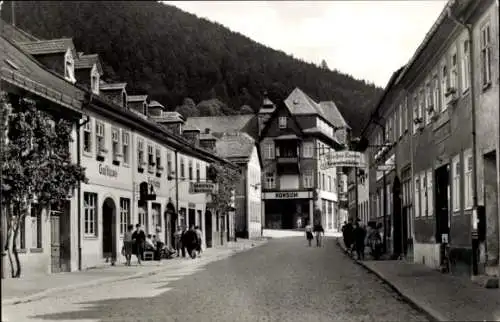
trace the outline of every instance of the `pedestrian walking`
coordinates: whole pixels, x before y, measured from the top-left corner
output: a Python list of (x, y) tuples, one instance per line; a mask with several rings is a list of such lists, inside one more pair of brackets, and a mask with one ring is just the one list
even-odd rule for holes
[(349, 254), (352, 255), (353, 234), (353, 228), (351, 219), (348, 219), (350, 220), (346, 223), (345, 224), (342, 229), (343, 234), (344, 244)]
[(184, 225), (181, 233), (180, 240), (180, 245), (182, 256), (184, 259), (186, 256), (186, 245), (187, 245), (185, 241), (185, 235), (187, 232), (188, 231), (186, 226)]
[(314, 227), (313, 231), (314, 231), (316, 239), (316, 245), (317, 247), (321, 247), (322, 245), (322, 240), (324, 236), (324, 230), (322, 225), (320, 224), (322, 223), (317, 223)]
[(124, 232), (124, 236), (123, 241), (124, 239), (123, 253), (126, 259), (126, 266), (130, 266), (131, 264), (131, 259), (133, 251), (134, 243), (132, 235), (133, 235), (133, 225), (129, 225), (127, 226), (127, 230), (128, 231)]
[(360, 222), (361, 221), (357, 221), (354, 226), (354, 232), (353, 230), (355, 248), (358, 260), (364, 260), (364, 254), (366, 230), (362, 226)]
[(307, 224), (305, 228), (305, 232), (307, 241), (308, 241), (308, 246), (310, 247), (312, 246), (313, 234), (312, 230), (313, 230), (312, 226), (309, 224)]
[(194, 225), (192, 225), (189, 230), (185, 231), (185, 232), (182, 237), (182, 242), (188, 254), (192, 259), (196, 258), (196, 250), (197, 238), (195, 230)]
[(141, 260), (143, 260), (143, 256), (146, 237), (145, 233), (142, 229), (140, 224), (136, 224), (136, 231), (133, 233), (132, 238), (134, 241), (134, 249), (138, 260), (138, 264), (141, 265)]
[(181, 228), (181, 226), (178, 226), (177, 229), (174, 234), (174, 248), (177, 254), (177, 257), (180, 257), (182, 245), (181, 238), (183, 231)]

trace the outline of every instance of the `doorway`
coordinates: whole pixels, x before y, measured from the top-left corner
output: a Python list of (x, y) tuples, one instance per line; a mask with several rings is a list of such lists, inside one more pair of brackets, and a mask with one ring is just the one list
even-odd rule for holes
[(211, 212), (207, 210), (205, 213), (205, 231), (203, 232), (205, 236), (206, 246), (208, 248), (212, 247), (212, 214)]
[(107, 262), (110, 258), (113, 263), (116, 258), (116, 207), (114, 201), (110, 198), (106, 198), (103, 204), (102, 209), (102, 226), (103, 230), (102, 247), (103, 259), (105, 257)]
[(195, 209), (188, 208), (188, 220), (189, 228), (194, 225), (195, 225), (196, 222)]
[[(488, 271), (493, 268), (494, 273), (494, 268), (498, 267), (500, 250), (499, 239), (499, 233), (498, 198), (497, 175), (497, 167), (496, 165), (497, 159), (495, 151), (484, 155), (484, 211), (478, 211), (478, 234), (479, 242), (483, 244), (480, 248), (482, 249), (486, 248), (486, 256), (481, 256), (487, 258), (486, 267)], [(478, 210), (482, 210), (480, 206)]]
[(70, 218), (70, 206), (71, 204), (69, 200), (64, 200), (58, 205), (51, 205), (51, 212), (50, 220), (51, 226), (51, 273), (70, 272), (71, 253)]
[(393, 210), (392, 208), (393, 220), (393, 254), (395, 258), (399, 258), (403, 253), (403, 249), (404, 247), (403, 243), (405, 239), (404, 233), (406, 230), (406, 223), (403, 219), (403, 215), (401, 210), (401, 183), (398, 176), (396, 175), (393, 181), (392, 190), (392, 202)]
[(170, 246), (176, 245), (175, 244), (174, 235), (177, 227), (176, 224), (177, 216), (175, 212), (175, 208), (172, 203), (169, 202), (166, 207), (165, 220), (167, 224), (167, 228), (165, 230), (165, 242)]
[[(445, 165), (435, 170), (435, 192), (436, 230), (436, 234), (435, 238), (437, 243), (441, 243), (445, 242), (450, 243), (450, 221), (449, 208), (450, 186), (449, 177), (450, 167), (449, 165)], [(444, 236), (447, 240), (443, 240)], [(441, 262), (443, 259), (441, 255)]]

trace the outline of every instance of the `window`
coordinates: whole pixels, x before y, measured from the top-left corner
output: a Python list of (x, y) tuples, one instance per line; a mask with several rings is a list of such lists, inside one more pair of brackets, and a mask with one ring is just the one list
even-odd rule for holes
[(416, 217), (420, 217), (420, 178), (417, 176), (415, 179), (415, 195), (414, 199), (415, 207), (415, 215)]
[(188, 163), (188, 170), (189, 180), (193, 180), (193, 167), (192, 160), (189, 160)]
[(161, 149), (158, 147), (157, 146), (155, 150), (156, 158), (156, 163), (157, 169), (162, 169), (161, 154)]
[(327, 187), (326, 186), (325, 174), (322, 174), (322, 189), (325, 190), (326, 190)]
[(172, 155), (169, 151), (167, 154), (167, 175), (172, 175)]
[(279, 128), (282, 129), (286, 128), (287, 126), (287, 117), (279, 117)]
[(266, 186), (268, 189), (272, 189), (275, 188), (276, 183), (275, 180), (275, 174), (273, 173), (267, 173), (266, 176)]
[(181, 157), (180, 160), (180, 176), (181, 178), (185, 178), (185, 171), (184, 162), (184, 158)]
[(433, 112), (438, 112), (440, 109), (440, 97), (439, 84), (439, 80), (437, 75), (434, 75), (432, 84), (433, 84), (432, 102), (433, 108)]
[[(416, 94), (413, 98), (413, 119), (414, 121), (418, 119), (419, 117), (419, 110), (418, 101), (418, 97)], [(419, 125), (414, 122), (412, 122), (413, 126), (413, 133), (415, 134)]]
[(447, 67), (448, 66), (444, 65), (441, 70), (441, 109), (442, 111), (446, 110), (447, 107), (446, 102), (446, 94), (448, 87), (448, 74)]
[(420, 121), (424, 122), (425, 113), (426, 109), (426, 97), (425, 88), (423, 88), (420, 92), (419, 100), (419, 104), (418, 117), (422, 120)]
[(433, 184), (433, 171), (432, 169), (427, 171), (427, 199), (428, 203), (427, 208), (427, 215), (429, 216), (433, 216), (434, 214), (434, 203), (433, 199), (434, 195)]
[(465, 164), (464, 171), (464, 199), (465, 209), (469, 209), (472, 208), (473, 203), (472, 196), (472, 172), (474, 164), (473, 163), (472, 150), (467, 150), (469, 151), (464, 152), (464, 166)]
[(303, 157), (306, 158), (313, 158), (314, 154), (314, 143), (312, 142), (305, 142), (303, 145)]
[(140, 139), (138, 139), (138, 150), (137, 160), (139, 168), (143, 168), (142, 167), (144, 164), (144, 140)]
[(99, 154), (101, 153), (99, 152), (106, 152), (105, 147), (105, 133), (104, 124), (100, 122), (96, 121), (96, 153)]
[(328, 191), (332, 192), (332, 183), (331, 176), (328, 176)]
[(408, 129), (408, 97), (405, 97), (405, 99), (403, 107), (403, 121), (405, 133)]
[(94, 64), (91, 71), (91, 90), (93, 94), (99, 95), (99, 85), (100, 77), (99, 73), (95, 64)]
[(264, 151), (266, 160), (267, 159), (273, 159), (275, 158), (274, 153), (274, 144), (272, 143), (267, 143), (265, 146), (265, 151)]
[(84, 195), (84, 235), (87, 236), (93, 237), (97, 236), (97, 194), (93, 193), (85, 192)]
[(452, 172), (453, 184), (452, 189), (453, 193), (452, 198), (452, 207), (453, 211), (460, 211), (460, 180), (461, 166), (459, 156), (457, 156), (453, 159), (452, 166)]
[(425, 112), (426, 118), (426, 125), (430, 124), (432, 114), (433, 110), (433, 105), (431, 91), (431, 87), (430, 83), (428, 83), (425, 88), (425, 101), (426, 114)]
[(130, 138), (129, 133), (125, 132), (122, 132), (122, 144), (123, 162), (124, 164), (128, 165), (130, 161), (129, 158), (130, 153), (129, 150), (129, 146)]
[(92, 140), (91, 119), (87, 116), (86, 115), (85, 122), (86, 122), (84, 126), (83, 127), (83, 151), (87, 153), (91, 153), (92, 145)]
[(127, 230), (127, 226), (131, 223), (130, 212), (130, 199), (126, 198), (120, 198), (120, 235), (123, 235)]
[(452, 89), (457, 90), (458, 86), (458, 79), (457, 60), (457, 54), (458, 53), (454, 52), (451, 57), (451, 72), (450, 85), (450, 89)]
[(198, 162), (196, 162), (196, 181), (199, 182), (200, 182), (200, 163)]
[(127, 106), (127, 95), (124, 90), (122, 93), (122, 105), (126, 110)]
[(113, 159), (116, 160), (119, 154), (119, 135), (120, 133), (118, 129), (113, 128), (112, 131), (112, 151)]
[(465, 92), (469, 89), (470, 83), (470, 60), (469, 49), (470, 43), (468, 39), (463, 42), (462, 47), (461, 71), (462, 87), (463, 92)]
[(401, 137), (403, 135), (404, 131), (404, 122), (403, 124), (404, 111), (402, 103), (400, 103), (398, 108), (399, 110), (399, 137)]
[(72, 53), (70, 49), (68, 49), (65, 55), (65, 66), (64, 75), (65, 79), (72, 83), (76, 82), (74, 71), (74, 61)]
[(42, 241), (42, 224), (41, 207), (38, 206), (38, 204), (34, 204), (31, 208), (31, 231), (32, 241), (31, 248), (34, 248), (39, 249), (43, 248)]
[(481, 29), (480, 41), (481, 53), (481, 70), (482, 82), (483, 86), (489, 85), (491, 82), (491, 42), (490, 25), (486, 23)]
[(149, 166), (154, 166), (155, 164), (154, 156), (153, 151), (153, 147), (152, 145), (148, 145), (148, 162)]
[(304, 172), (303, 177), (303, 182), (304, 188), (313, 188), (313, 174), (311, 170), (308, 170)]
[(428, 198), (427, 183), (426, 172), (422, 172), (420, 175), (420, 180), (421, 188), (420, 193), (421, 191), (421, 216), (427, 216), (428, 214), (428, 207), (427, 196)]

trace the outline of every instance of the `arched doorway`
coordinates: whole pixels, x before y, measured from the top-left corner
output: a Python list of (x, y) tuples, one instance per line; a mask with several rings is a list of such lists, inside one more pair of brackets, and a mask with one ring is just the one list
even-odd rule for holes
[(177, 217), (174, 205), (170, 202), (169, 202), (166, 207), (165, 216), (164, 220), (165, 220), (166, 227), (165, 232), (165, 241), (168, 245), (173, 246), (175, 245), (174, 240), (174, 235), (176, 228), (176, 223)]
[[(393, 250), (393, 257), (398, 258), (402, 255), (404, 248), (404, 243), (405, 239), (404, 237), (406, 230), (406, 223), (402, 213), (401, 192), (401, 182), (397, 174), (394, 178), (392, 188), (392, 193), (393, 207), (392, 211), (393, 217), (393, 239), (394, 243)], [(390, 230), (390, 224), (387, 229)]]
[(104, 200), (102, 208), (102, 250), (103, 256), (107, 262), (110, 258), (113, 263), (116, 259), (116, 230), (116, 208), (115, 203), (113, 199), (108, 197)]
[(204, 233), (206, 242), (206, 247), (212, 247), (212, 214), (208, 209), (205, 213), (205, 229)]

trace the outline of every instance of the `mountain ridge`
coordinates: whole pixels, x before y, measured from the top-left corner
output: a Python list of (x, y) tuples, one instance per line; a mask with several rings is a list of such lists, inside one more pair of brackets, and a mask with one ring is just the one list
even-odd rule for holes
[[(282, 100), (296, 87), (300, 88), (316, 101), (334, 101), (340, 111), (355, 133), (365, 124), (382, 90), (374, 85), (353, 78), (336, 70), (328, 70), (257, 42), (238, 32), (234, 32), (220, 24), (184, 11), (174, 6), (154, 1), (135, 2), (131, 1), (104, 1), (100, 2), (54, 1), (49, 2), (27, 1), (19, 2), (15, 1), (16, 26), (44, 39), (72, 37), (77, 50), (89, 54), (98, 53), (104, 63), (105, 77), (115, 81), (127, 81), (130, 94), (146, 93), (172, 110), (179, 107), (186, 113), (201, 114), (193, 105), (194, 101), (210, 106), (205, 113), (232, 114), (251, 110), (241, 108), (246, 105), (255, 111), (259, 109), (263, 92), (268, 90), (271, 100)], [(4, 1), (1, 14), (4, 21), (11, 22), (11, 1)]]

